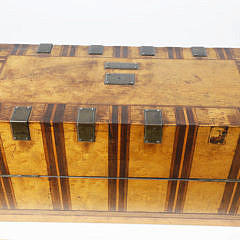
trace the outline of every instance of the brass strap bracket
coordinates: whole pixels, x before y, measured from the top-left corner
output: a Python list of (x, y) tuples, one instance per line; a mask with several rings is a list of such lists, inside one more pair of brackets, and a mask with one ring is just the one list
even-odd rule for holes
[(29, 122), (28, 122), (30, 114), (31, 114), (32, 108), (31, 106), (22, 107), (16, 106), (12, 114), (10, 122), (12, 131), (13, 139), (16, 140), (31, 140), (29, 126)]

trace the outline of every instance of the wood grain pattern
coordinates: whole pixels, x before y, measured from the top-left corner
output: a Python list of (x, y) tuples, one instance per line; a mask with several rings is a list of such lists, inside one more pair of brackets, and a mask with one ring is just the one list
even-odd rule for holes
[(52, 209), (52, 202), (51, 197), (48, 180), (47, 178), (11, 178), (14, 191), (16, 197), (16, 201), (17, 209)]
[(39, 175), (37, 174), (47, 175), (47, 167), (44, 154), (44, 150), (43, 145), (41, 133), (41, 127), (39, 123), (32, 123), (29, 125), (31, 136), (31, 141), (17, 141), (13, 140), (11, 130), (10, 123), (5, 122), (0, 124), (0, 130), (2, 141), (3, 147), (5, 151), (6, 158), (9, 171), (10, 174), (23, 174), (30, 175), (34, 174)]
[(225, 183), (204, 182), (199, 182), (195, 181), (197, 182), (189, 182), (188, 185), (188, 189), (186, 197), (185, 204), (183, 210), (184, 213), (217, 213), (219, 207), (221, 203), (221, 199), (223, 194), (224, 188)]
[(169, 173), (173, 146), (174, 138), (175, 126), (163, 126), (163, 136), (161, 144), (148, 144), (144, 143), (144, 126), (140, 125), (131, 125), (130, 141), (129, 158), (130, 159), (129, 164), (129, 176), (132, 177), (169, 177)]
[[(1, 89), (3, 93), (0, 97), (0, 101), (17, 102), (39, 102), (43, 98), (45, 102), (52, 103), (64, 103), (101, 104), (105, 104), (122, 105), (127, 104), (132, 105), (142, 105), (142, 99), (145, 99), (144, 104), (157, 105), (160, 103), (174, 106), (176, 105), (211, 106), (215, 105), (228, 107), (233, 106), (239, 106), (238, 90), (240, 77), (234, 61), (200, 60), (176, 60), (140, 59), (137, 60), (141, 67), (136, 73), (136, 84), (133, 86), (108, 86), (104, 85), (104, 79), (105, 71), (103, 67), (105, 60), (104, 58), (98, 58), (46, 57), (41, 57), (10, 56), (0, 76), (1, 82)], [(20, 86), (17, 91), (13, 92), (15, 84)], [(41, 84), (45, 85), (47, 90), (39, 88)], [(110, 61), (121, 61), (121, 59), (115, 58)], [(96, 94), (96, 89), (101, 92), (101, 96)], [(183, 73), (181, 69), (188, 69)], [(123, 70), (122, 73), (127, 73), (127, 70)], [(16, 67), (21, 63), (21, 68)], [(66, 94), (66, 91), (71, 92), (71, 94)], [(231, 89), (231, 91), (226, 91), (226, 89)], [(78, 70), (81, 65), (81, 71)]]
[(161, 224), (200, 225), (208, 225), (231, 226), (240, 226), (240, 220), (239, 216), (227, 216), (223, 215), (207, 214), (177, 214), (155, 213), (151, 212), (151, 213), (134, 212), (130, 213), (120, 212), (107, 212), (99, 211), (101, 212), (89, 211), (58, 211), (36, 210), (1, 210), (1, 216), (0, 221), (14, 221), (45, 222), (83, 222), (116, 223), (149, 224)]
[(66, 153), (68, 168), (68, 174), (71, 176), (108, 176), (108, 126), (107, 124), (97, 124), (95, 130), (96, 136), (96, 140), (94, 143), (82, 142), (78, 142), (77, 138), (76, 129), (76, 124), (72, 123), (64, 123), (64, 132), (66, 144)]
[(69, 180), (71, 195), (72, 209), (75, 210), (88, 210), (107, 211), (108, 209), (108, 180), (106, 179), (71, 179)]
[[(238, 140), (240, 132), (240, 128), (229, 128), (226, 138), (226, 144), (222, 145), (214, 144), (209, 144), (208, 140), (210, 132), (210, 127), (202, 127), (198, 129), (198, 137), (196, 143), (196, 147), (194, 155), (190, 177), (193, 178), (207, 178), (218, 179), (220, 178), (227, 179), (229, 174), (237, 145)], [(237, 170), (237, 168), (234, 169)], [(235, 179), (235, 177), (232, 178)]]
[(140, 180), (140, 182), (137, 180), (128, 180), (128, 185), (127, 206), (127, 211), (133, 212), (137, 211), (150, 212), (164, 212), (165, 202), (167, 191), (168, 184), (167, 181), (163, 182), (164, 181), (148, 180)]

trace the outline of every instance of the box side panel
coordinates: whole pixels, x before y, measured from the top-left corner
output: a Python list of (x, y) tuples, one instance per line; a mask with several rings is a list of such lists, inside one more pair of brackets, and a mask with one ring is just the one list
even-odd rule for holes
[[(210, 134), (214, 134), (214, 129), (210, 127), (199, 127), (198, 131), (195, 149), (193, 159), (191, 170), (190, 178), (200, 178), (223, 179), (227, 179), (231, 170), (232, 165), (234, 162), (235, 153), (238, 146), (238, 141), (239, 137), (240, 129), (236, 127), (234, 128), (228, 128), (226, 136), (223, 144), (219, 143), (220, 144), (209, 142), (212, 135)], [(221, 128), (217, 128), (217, 134), (221, 134)], [(236, 180), (237, 175), (233, 176), (230, 177)], [(237, 166), (239, 170), (239, 166)]]

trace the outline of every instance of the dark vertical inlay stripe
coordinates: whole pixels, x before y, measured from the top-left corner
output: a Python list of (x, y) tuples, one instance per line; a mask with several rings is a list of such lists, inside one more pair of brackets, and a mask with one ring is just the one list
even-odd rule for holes
[(126, 46), (124, 46), (122, 52), (123, 50), (123, 58), (128, 58), (128, 47)]
[(224, 60), (225, 59), (223, 49), (221, 48), (215, 48), (215, 50), (219, 59)]
[(236, 65), (239, 72), (240, 74), (240, 61), (236, 61)]
[[(57, 176), (57, 170), (54, 153), (53, 148), (53, 143), (51, 131), (51, 125), (50, 121), (54, 105), (53, 104), (49, 104), (46, 110), (41, 123), (41, 128), (43, 140), (45, 154), (45, 158), (47, 163), (47, 168), (49, 176)], [(58, 180), (55, 178), (49, 178), (49, 183), (52, 200), (53, 208), (55, 210), (61, 210), (60, 190), (58, 184)]]
[[(56, 151), (59, 170), (60, 176), (68, 176), (68, 169), (66, 156), (65, 143), (64, 133), (63, 124), (63, 117), (65, 108), (65, 104), (58, 104), (56, 108), (56, 110), (53, 121), (53, 126), (55, 142)], [(69, 179), (67, 178), (61, 178), (60, 181), (61, 185), (62, 195), (63, 209), (66, 210), (71, 210), (71, 199), (69, 183)]]
[(13, 50), (11, 51), (11, 55), (16, 55), (17, 52), (20, 46), (20, 44), (15, 44)]
[(61, 56), (67, 56), (68, 54), (68, 50), (69, 46), (67, 45), (63, 45), (65, 46), (62, 46)]
[[(117, 177), (117, 168), (118, 148), (118, 106), (112, 106), (112, 123), (109, 124), (108, 146), (108, 176), (111, 177)], [(108, 207), (109, 211), (116, 211), (116, 180), (114, 179), (109, 179), (108, 182)]]
[(168, 49), (168, 55), (169, 59), (174, 59), (173, 52), (173, 48), (171, 47), (166, 48)]
[[(8, 203), (6, 201), (8, 200), (10, 210), (11, 209), (16, 209), (16, 202), (15, 195), (13, 190), (11, 178), (2, 178), (3, 185), (3, 187), (1, 182), (0, 184), (3, 191), (5, 187), (5, 190), (7, 199), (5, 199), (4, 195), (1, 194), (5, 194), (0, 190), (0, 196), (2, 204), (2, 206), (6, 206), (4, 205)], [(6, 162), (4, 150), (2, 149), (3, 145), (0, 149), (0, 173), (4, 175), (10, 175), (9, 170), (7, 165)], [(1, 108), (2, 106), (0, 103), (0, 111), (1, 113)], [(4, 160), (5, 158), (5, 162)]]
[[(128, 176), (129, 160), (129, 156), (130, 136), (130, 129), (129, 118), (129, 114), (128, 107), (126, 106), (122, 106), (121, 121), (121, 131), (120, 152), (120, 177), (124, 177), (127, 178)], [(126, 211), (127, 209), (127, 196), (128, 180), (119, 180), (119, 203), (118, 210), (121, 211)]]
[(120, 53), (121, 47), (119, 46), (114, 46), (113, 49), (113, 57), (119, 58), (120, 57)]
[[(174, 144), (173, 148), (172, 161), (171, 160), (170, 178), (178, 178), (179, 174), (182, 153), (183, 149), (183, 145), (185, 136), (186, 126), (185, 120), (184, 113), (183, 109), (181, 107), (177, 107), (175, 115), (176, 115), (176, 122), (177, 126), (176, 127)], [(177, 183), (177, 181), (169, 181), (168, 184), (168, 191), (166, 203), (166, 211), (168, 212), (172, 212), (173, 210), (176, 191)]]
[(183, 49), (179, 47), (175, 47), (176, 58), (179, 59), (183, 59)]
[(240, 183), (236, 183), (237, 185), (235, 193), (233, 197), (233, 200), (231, 206), (229, 210), (229, 214), (234, 215), (236, 215), (238, 211), (240, 202)]
[[(3, 209), (8, 209), (7, 203), (4, 195), (4, 191), (3, 186), (1, 180), (0, 183), (0, 207)], [(0, 179), (2, 179), (1, 177)]]
[(17, 55), (21, 56), (25, 55), (25, 54), (27, 50), (29, 45), (25, 44), (22, 44)]
[(76, 46), (71, 46), (70, 52), (70, 56), (75, 56), (76, 50)]
[(231, 50), (230, 48), (224, 48), (225, 54), (226, 52), (227, 57), (229, 60), (233, 59), (232, 55)]
[[(230, 202), (232, 197), (234, 187), (236, 183), (227, 182), (229, 183), (225, 183), (225, 187), (221, 203), (219, 208), (217, 213), (226, 214), (229, 207)], [(237, 179), (238, 174), (240, 167), (240, 137), (239, 137), (236, 148), (235, 153), (233, 158), (232, 163), (228, 177), (228, 179)]]
[[(186, 147), (184, 155), (183, 165), (181, 174), (181, 178), (189, 178), (191, 170), (193, 158), (195, 147), (197, 137), (198, 127), (195, 123), (194, 118), (194, 116), (191, 108), (187, 108), (186, 110), (189, 124), (188, 134), (187, 136)], [(178, 213), (182, 213), (184, 206), (187, 191), (188, 183), (187, 181), (183, 181), (179, 183), (179, 187), (176, 204), (176, 208), (175, 212)]]

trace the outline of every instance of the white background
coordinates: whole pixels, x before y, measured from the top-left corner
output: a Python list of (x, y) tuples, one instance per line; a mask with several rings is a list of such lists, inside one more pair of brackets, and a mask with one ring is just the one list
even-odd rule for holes
[[(30, 0), (0, 0), (0, 43), (34, 43), (47, 42), (57, 44), (71, 44), (88, 45), (92, 44), (137, 46), (142, 45), (167, 46), (176, 46), (240, 47), (240, 2), (236, 0), (200, 0), (196, 1), (184, 0), (148, 0), (144, 1), (138, 0), (69, 0), (65, 1), (55, 0), (42, 0), (38, 1)], [(170, 240), (207, 239), (231, 239), (240, 239), (240, 228), (222, 227), (143, 225), (100, 224), (40, 223), (0, 223), (0, 239), (60, 239), (117, 239), (166, 239)]]

